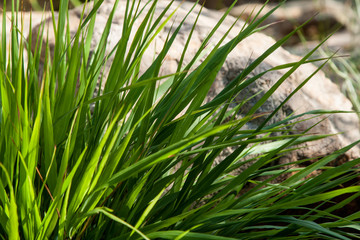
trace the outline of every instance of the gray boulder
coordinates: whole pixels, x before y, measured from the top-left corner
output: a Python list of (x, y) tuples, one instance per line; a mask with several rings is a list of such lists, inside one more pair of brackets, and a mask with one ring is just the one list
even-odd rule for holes
[[(273, 122), (281, 120), (292, 114), (300, 114), (308, 111), (320, 109), (352, 111), (352, 103), (341, 93), (337, 85), (327, 78), (323, 72), (319, 72), (275, 115)], [(283, 158), (283, 161), (325, 156), (340, 148), (360, 139), (359, 120), (354, 113), (342, 113), (329, 116), (311, 130), (310, 133), (329, 134), (343, 132), (340, 134), (317, 141), (304, 144), (301, 149)], [(249, 64), (275, 43), (272, 38), (261, 33), (254, 33), (243, 41), (230, 53), (209, 94), (207, 101), (211, 100), (218, 93)], [(271, 97), (259, 110), (259, 112), (271, 112), (302, 82), (315, 71), (316, 67), (311, 64), (305, 64), (289, 77)], [(194, 10), (187, 18), (178, 36), (168, 54), (161, 70), (161, 74), (170, 74), (176, 71), (177, 63), (192, 26), (201, 6), (196, 6)], [(207, 35), (223, 14), (216, 11), (203, 9), (194, 33), (185, 58), (185, 63), (189, 62)], [(145, 71), (152, 62), (154, 55), (160, 52), (173, 23), (177, 26), (193, 5), (185, 1), (178, 10), (175, 17), (158, 36), (145, 54), (141, 67), (141, 72)], [(247, 88), (238, 100), (240, 101), (256, 94), (258, 94), (242, 108), (244, 114), (286, 71), (280, 70), (266, 74)], [(287, 63), (299, 61), (300, 57), (291, 54), (280, 47), (257, 67), (250, 75), (258, 74), (275, 66)], [(113, 5), (113, 0), (105, 0), (98, 12), (93, 36), (92, 49), (97, 45)], [(121, 35), (125, 6), (125, 0), (121, 0), (114, 18), (108, 42), (107, 53), (114, 47)], [(215, 45), (223, 36), (236, 19), (229, 15), (210, 42), (209, 48)], [(301, 132), (326, 117), (322, 116), (296, 124), (293, 130)], [(77, 28), (80, 14), (83, 9), (78, 7), (69, 12), (72, 20), (70, 28), (74, 30)], [(225, 43), (235, 37), (245, 23), (239, 21), (226, 38)], [(346, 159), (352, 159), (360, 156), (359, 146), (346, 153)], [(168, 0), (163, 0), (158, 2), (155, 19), (168, 4)], [(260, 118), (245, 127), (249, 128), (256, 128), (262, 118)], [(112, 61), (110, 57), (104, 70), (104, 75), (108, 73)], [(143, 19), (140, 15), (135, 24), (135, 29)], [(169, 13), (176, 8), (177, 2), (170, 9)]]

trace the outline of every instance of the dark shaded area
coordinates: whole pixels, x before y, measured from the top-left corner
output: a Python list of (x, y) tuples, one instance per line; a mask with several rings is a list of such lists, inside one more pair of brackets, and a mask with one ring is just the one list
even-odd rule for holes
[[(345, 206), (338, 208), (331, 212), (333, 214), (337, 216), (344, 217), (344, 218), (353, 214), (360, 211), (360, 198), (353, 193), (348, 193), (340, 195), (334, 198), (330, 201), (320, 204), (318, 203), (304, 206), (310, 210), (302, 209), (289, 209), (282, 213), (283, 215), (298, 216), (303, 216), (313, 209), (323, 210), (323, 211), (351, 198), (353, 195), (355, 198), (348, 202)], [(353, 186), (358, 186), (360, 183), (360, 177), (355, 174), (354, 178), (330, 190), (338, 190)], [(316, 221), (320, 224), (328, 221), (328, 219), (324, 217), (325, 218), (320, 218)]]

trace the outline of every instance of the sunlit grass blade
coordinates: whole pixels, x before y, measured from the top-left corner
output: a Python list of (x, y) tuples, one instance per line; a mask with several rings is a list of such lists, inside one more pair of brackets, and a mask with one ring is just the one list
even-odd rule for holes
[[(7, 171), (5, 167), (1, 164), (0, 165), (0, 166), (5, 176), (6, 176), (7, 184), (8, 185), (10, 190), (10, 194), (9, 199), (2, 199), (4, 206), (4, 208), (0, 211), (4, 212), (7, 208), (7, 212), (8, 216), (7, 215), (6, 229), (9, 234), (9, 236), (8, 236), (10, 240), (15, 240), (20, 239), (19, 232), (19, 222), (18, 211), (17, 213), (18, 208), (16, 202), (14, 190), (11, 183), (11, 180)], [(2, 186), (0, 187), (3, 187), (3, 183)]]

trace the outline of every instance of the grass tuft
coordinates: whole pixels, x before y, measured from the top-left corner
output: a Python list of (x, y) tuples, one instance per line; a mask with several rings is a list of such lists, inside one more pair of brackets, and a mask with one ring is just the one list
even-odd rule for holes
[[(242, 40), (261, 29), (260, 25), (277, 7), (262, 17), (250, 22), (229, 42), (219, 41), (199, 66), (193, 67), (206, 48), (210, 38), (228, 15), (229, 9), (204, 41), (191, 62), (183, 66), (183, 60), (190, 40), (185, 44), (176, 73), (162, 77), (159, 70), (186, 18), (169, 33), (162, 49), (145, 73), (140, 74), (140, 63), (145, 51), (176, 13), (164, 16), (175, 1), (169, 1), (167, 6), (159, 16), (153, 15), (159, 1), (115, 1), (99, 43), (90, 55), (90, 47), (97, 11), (104, 0), (94, 1), (93, 8), (87, 16), (83, 14), (76, 34), (72, 37), (67, 26), (69, 1), (60, 1), (57, 20), (52, 10), (55, 44), (53, 54), (47, 41), (44, 45), (41, 39), (48, 34), (43, 26), (38, 33), (30, 31), (29, 42), (25, 40), (20, 18), (13, 0), (11, 17), (12, 27), (10, 35), (5, 34), (5, 14), (3, 19), (0, 49), (0, 92), (1, 98), (0, 121), (0, 236), (4, 239), (276, 239), (314, 239), (325, 238), (350, 239), (359, 238), (359, 214), (355, 213), (349, 216), (339, 216), (335, 212), (359, 195), (360, 186), (337, 187), (357, 178), (359, 159), (334, 167), (325, 166), (358, 143), (354, 143), (304, 167), (293, 169), (280, 165), (269, 166), (281, 155), (293, 149), (300, 143), (324, 138), (329, 135), (308, 135), (308, 129), (301, 133), (291, 135), (284, 129), (305, 114), (326, 114), (330, 111), (316, 111), (290, 117), (280, 122), (267, 124), (288, 98), (255, 130), (242, 130), (244, 125), (258, 116), (256, 112), (290, 74), (304, 64), (313, 61), (308, 59), (322, 43), (297, 62), (275, 67), (266, 72), (287, 68), (287, 73), (263, 96), (242, 119), (235, 117), (239, 107), (229, 108), (244, 88), (264, 75), (248, 76), (260, 63), (289, 39), (301, 26), (272, 46), (244, 70), (209, 103), (203, 103), (216, 76), (227, 56)], [(122, 36), (112, 51), (114, 58), (108, 75), (100, 78), (101, 72), (109, 57), (105, 50), (116, 8), (120, 3), (126, 5)], [(222, 151), (231, 145), (235, 150), (218, 164), (214, 164)], [(140, 14), (145, 16), (139, 27), (134, 29), (134, 22)], [(285, 174), (290, 175), (285, 181), (274, 183), (275, 179)], [(99, 80), (104, 82), (102, 92), (95, 89)], [(246, 164), (250, 165), (236, 175), (234, 171)], [(319, 168), (323, 172), (316, 176), (308, 176)], [(333, 200), (340, 195), (344, 199), (339, 202)], [(196, 21), (190, 33), (189, 40), (195, 29)]]

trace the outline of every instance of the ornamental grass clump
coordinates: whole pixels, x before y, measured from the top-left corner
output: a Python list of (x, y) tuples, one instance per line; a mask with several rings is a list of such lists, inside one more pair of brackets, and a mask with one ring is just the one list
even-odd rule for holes
[[(52, 53), (48, 44), (41, 41), (48, 33), (43, 28), (34, 39), (30, 28), (30, 37), (22, 36), (21, 19), (13, 0), (11, 19), (12, 24), (11, 36), (2, 31), (0, 50), (1, 112), (0, 125), (0, 234), (3, 239), (265, 239), (276, 238), (313, 239), (318, 238), (353, 239), (358, 237), (359, 212), (348, 216), (338, 216), (333, 213), (360, 195), (360, 186), (334, 188), (357, 177), (360, 158), (336, 167), (324, 167), (358, 142), (296, 170), (279, 165), (271, 165), (279, 156), (295, 148), (297, 144), (326, 137), (328, 135), (309, 135), (306, 129), (302, 134), (290, 135), (287, 130), (300, 116), (294, 115), (275, 123), (268, 123), (281, 106), (310, 79), (314, 72), (256, 129), (250, 130), (241, 127), (259, 115), (255, 112), (287, 78), (301, 65), (313, 61), (307, 59), (317, 48), (311, 51), (298, 62), (274, 67), (266, 72), (282, 69), (288, 70), (269, 91), (241, 118), (236, 117), (240, 107), (228, 108), (244, 88), (264, 75), (248, 76), (264, 59), (282, 45), (296, 30), (276, 43), (246, 68), (210, 102), (204, 104), (204, 100), (221, 66), (234, 47), (246, 37), (260, 30), (259, 26), (276, 8), (263, 17), (250, 22), (229, 42), (220, 41), (198, 66), (194, 67), (212, 36), (230, 11), (227, 11), (205, 40), (191, 62), (183, 66), (183, 58), (195, 27), (196, 21), (180, 58), (177, 71), (167, 76), (161, 76), (159, 70), (181, 27), (174, 25), (162, 49), (144, 74), (139, 73), (142, 56), (151, 42), (176, 12), (164, 17), (174, 1), (170, 2), (159, 17), (153, 15), (158, 1), (146, 1), (149, 11), (145, 11), (141, 1), (121, 1), (126, 7), (120, 41), (110, 52), (114, 57), (108, 76), (102, 76), (101, 72), (109, 57), (105, 51), (114, 13), (120, 1), (116, 0), (96, 49), (91, 49), (91, 41), (97, 10), (104, 0), (94, 1), (93, 8), (87, 15), (83, 14), (76, 34), (72, 36), (67, 26), (68, 12), (68, 0), (62, 0), (60, 4), (58, 18), (53, 14), (55, 45)], [(218, 164), (213, 162), (228, 145), (236, 149)], [(136, 30), (132, 26), (140, 13), (146, 17)], [(285, 173), (290, 176), (282, 182), (274, 183), (274, 179)], [(323, 170), (319, 176), (306, 177), (318, 168)], [(235, 175), (233, 170), (250, 163), (243, 171)], [(331, 200), (338, 196), (345, 196), (343, 201), (335, 203)], [(323, 114), (328, 112), (319, 110), (304, 114)], [(258, 153), (252, 159), (245, 155), (250, 152)], [(2, 30), (5, 26), (5, 13), (2, 17)], [(266, 176), (266, 180), (258, 181), (259, 176)], [(96, 86), (104, 86), (101, 91), (96, 91)], [(250, 183), (253, 187), (243, 192)], [(45, 55), (42, 63), (42, 51)]]

